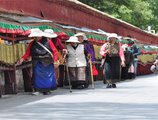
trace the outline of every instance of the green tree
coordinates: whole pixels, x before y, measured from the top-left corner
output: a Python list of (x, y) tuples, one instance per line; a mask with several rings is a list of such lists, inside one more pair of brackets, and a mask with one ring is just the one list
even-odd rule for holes
[(150, 5), (150, 10), (151, 8), (154, 16), (153, 15), (153, 20), (152, 18), (149, 24), (152, 28), (153, 29), (157, 31), (158, 31), (158, 0), (144, 0), (147, 1)]
[[(143, 29), (146, 29), (148, 25), (155, 26), (150, 22), (154, 20), (153, 8), (151, 6), (152, 1), (155, 1), (153, 0), (78, 0), (80, 1), (95, 8), (111, 15), (115, 17), (125, 21)], [(156, 8), (155, 13), (158, 14), (156, 11), (157, 10)], [(149, 1), (151, 1), (151, 3), (150, 3)]]

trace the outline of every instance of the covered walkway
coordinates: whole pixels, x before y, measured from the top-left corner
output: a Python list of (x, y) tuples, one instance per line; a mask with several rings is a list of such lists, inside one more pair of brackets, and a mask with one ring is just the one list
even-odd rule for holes
[(91, 89), (91, 85), (88, 90), (74, 90), (70, 94), (68, 89), (60, 89), (53, 91), (51, 95), (45, 95), (47, 96), (42, 95), (36, 96), (28, 95), (28, 93), (22, 93), (17, 95), (13, 95), (3, 96), (0, 100), (0, 119), (3, 120), (13, 120), (11, 119), (18, 120), (126, 120), (124, 119), (133, 120), (157, 120), (158, 118), (158, 75), (153, 74), (151, 75), (141, 76), (136, 78), (135, 80), (126, 80), (128, 81), (118, 83), (116, 89), (106, 89), (106, 86), (100, 81), (95, 82), (95, 89)]

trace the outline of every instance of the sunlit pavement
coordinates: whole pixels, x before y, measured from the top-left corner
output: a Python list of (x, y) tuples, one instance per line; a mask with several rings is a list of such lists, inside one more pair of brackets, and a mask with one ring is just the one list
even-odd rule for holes
[(144, 76), (140, 76), (133, 80), (128, 80), (124, 82), (117, 83), (117, 88), (110, 89), (106, 89), (106, 87), (101, 81), (95, 82), (95, 89), (92, 89), (91, 86), (85, 90), (73, 90), (71, 94), (68, 89), (58, 89), (55, 91), (53, 91), (51, 95), (42, 95), (34, 96), (27, 93), (21, 93), (17, 95), (13, 95), (3, 96), (0, 100), (0, 120), (158, 120), (158, 75), (148, 75)]

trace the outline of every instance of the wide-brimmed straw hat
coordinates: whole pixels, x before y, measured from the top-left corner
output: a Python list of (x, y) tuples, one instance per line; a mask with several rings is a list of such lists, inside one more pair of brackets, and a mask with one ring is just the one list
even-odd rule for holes
[(77, 40), (79, 39), (75, 36), (72, 36), (69, 38), (70, 39), (65, 42), (74, 43), (81, 43)]
[(119, 39), (118, 35), (116, 33), (112, 33), (108, 35), (107, 40), (110, 40), (110, 38), (114, 38)]
[(38, 28), (34, 28), (29, 31), (31, 31), (30, 35), (27, 36), (29, 37), (42, 37), (43, 36), (43, 32)]
[(52, 29), (45, 29), (43, 35), (45, 37), (52, 38), (56, 38), (57, 37), (57, 33), (56, 35)]
[(80, 32), (74, 35), (75, 36), (77, 37), (82, 36), (83, 38), (83, 40), (88, 40), (88, 39), (85, 34), (86, 33)]

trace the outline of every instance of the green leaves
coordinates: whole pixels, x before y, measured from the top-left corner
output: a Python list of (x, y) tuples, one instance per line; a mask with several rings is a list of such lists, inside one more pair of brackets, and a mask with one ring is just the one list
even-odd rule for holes
[(80, 1), (95, 8), (100, 10), (113, 16), (120, 19), (132, 24), (138, 27), (143, 29), (147, 29), (147, 26), (152, 26), (152, 30), (153, 29), (157, 30), (158, 28), (158, 21), (157, 23), (158, 15), (158, 0), (78, 0)]

